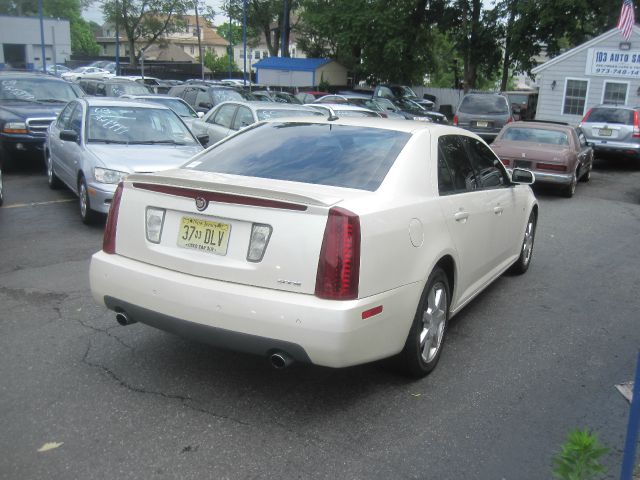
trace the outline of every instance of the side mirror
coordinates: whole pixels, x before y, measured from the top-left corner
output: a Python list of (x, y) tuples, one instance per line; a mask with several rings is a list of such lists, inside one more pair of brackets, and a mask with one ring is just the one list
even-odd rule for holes
[(531, 185), (535, 182), (535, 178), (534, 173), (530, 171), (525, 169), (518, 168), (514, 168), (511, 175), (511, 179), (512, 183), (517, 184), (522, 184)]
[(76, 144), (79, 140), (79, 136), (78, 133), (72, 130), (64, 130), (60, 132), (60, 139), (64, 141), (76, 142)]
[(196, 138), (202, 146), (206, 146), (209, 142), (209, 135), (198, 135)]
[(200, 112), (202, 111), (198, 112), (197, 113), (198, 118), (200, 118), (204, 117), (204, 112)]
[(200, 108), (211, 109), (213, 105), (211, 103), (207, 102), (200, 102), (198, 105)]

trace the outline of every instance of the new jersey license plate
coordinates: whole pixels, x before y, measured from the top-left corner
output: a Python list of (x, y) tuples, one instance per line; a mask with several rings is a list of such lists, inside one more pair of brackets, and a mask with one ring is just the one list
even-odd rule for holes
[(476, 123), (477, 127), (482, 128), (487, 128), (488, 126), (488, 122), (486, 121), (479, 121)]
[(612, 130), (610, 129), (599, 129), (599, 135), (602, 136), (611, 136), (612, 134)]
[(183, 248), (188, 248), (221, 255), (226, 255), (228, 246), (228, 242), (230, 231), (230, 225), (224, 223), (209, 221), (191, 217), (182, 217), (178, 234), (177, 245)]

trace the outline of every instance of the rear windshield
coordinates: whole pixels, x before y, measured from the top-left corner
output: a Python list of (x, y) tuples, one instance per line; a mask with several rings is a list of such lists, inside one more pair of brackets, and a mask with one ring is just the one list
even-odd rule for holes
[(609, 108), (593, 108), (585, 121), (590, 122), (598, 122), (618, 124), (633, 125), (634, 111), (629, 109)]
[(466, 95), (463, 99), (459, 108), (459, 111), (463, 113), (476, 114), (509, 114), (509, 110), (508, 103), (504, 97), (495, 95)]
[(396, 158), (411, 136), (407, 133), (382, 129), (329, 124), (295, 123), (277, 123), (273, 122), (256, 126), (228, 139), (209, 150), (186, 168), (203, 171), (350, 188), (373, 191), (379, 187)]
[(544, 144), (569, 145), (568, 135), (564, 132), (553, 130), (547, 130), (535, 128), (511, 127), (505, 131), (502, 137), (503, 140), (515, 141), (532, 142)]
[(243, 99), (242, 95), (238, 91), (231, 89), (213, 89), (212, 94), (214, 98), (216, 104), (221, 103), (227, 101), (242, 101)]
[(524, 94), (509, 94), (508, 96), (510, 101), (513, 103), (526, 104), (528, 103), (529, 96)]

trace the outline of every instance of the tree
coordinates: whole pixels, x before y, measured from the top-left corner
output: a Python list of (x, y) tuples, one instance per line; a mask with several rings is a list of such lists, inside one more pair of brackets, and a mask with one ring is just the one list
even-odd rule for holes
[(141, 49), (146, 49), (156, 41), (160, 35), (180, 30), (184, 26), (183, 15), (195, 5), (191, 0), (103, 0), (103, 12), (107, 21), (115, 24), (117, 22), (122, 32), (126, 34), (129, 50), (130, 62), (133, 66), (137, 64), (136, 43), (140, 42), (145, 45)]
[(215, 73), (220, 73), (227, 72), (231, 69), (233, 71), (238, 71), (239, 69), (237, 65), (230, 59), (229, 55), (225, 55), (221, 57), (219, 57), (212, 51), (209, 50), (205, 52), (204, 59), (204, 65), (210, 70)]
[[(285, 0), (247, 0), (247, 38), (257, 39), (260, 35), (264, 36), (270, 55), (277, 56), (280, 51), (282, 27), (286, 23), (285, 34), (285, 49), (282, 56), (289, 56), (288, 47), (290, 31), (295, 27), (290, 21), (291, 13), (299, 7), (299, 0), (286, 0), (287, 11), (285, 12)], [(226, 0), (223, 7), (226, 14), (241, 25), (243, 20), (243, 0)], [(284, 21), (286, 15), (287, 21)]]
[[(78, 0), (48, 0), (43, 2), (43, 15), (49, 17), (61, 18), (69, 20), (70, 24), (71, 46), (72, 52), (76, 54), (93, 55), (98, 55), (100, 48), (92, 33), (90, 25), (81, 17), (81, 9), (85, 4)], [(0, 14), (11, 15), (19, 15), (36, 16), (39, 14), (38, 9), (38, 0), (0, 0)]]

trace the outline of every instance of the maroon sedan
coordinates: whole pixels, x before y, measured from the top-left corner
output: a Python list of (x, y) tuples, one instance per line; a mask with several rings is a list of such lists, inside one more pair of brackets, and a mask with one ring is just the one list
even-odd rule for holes
[(519, 121), (505, 125), (496, 138), (491, 147), (508, 169), (516, 167), (528, 169), (534, 172), (536, 184), (551, 184), (560, 187), (562, 194), (567, 197), (573, 197), (578, 181), (589, 182), (593, 159), (593, 150), (587, 143), (585, 138), (581, 131), (570, 125), (552, 122), (527, 121), (523, 123)]

